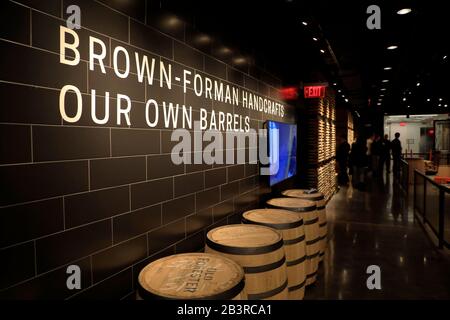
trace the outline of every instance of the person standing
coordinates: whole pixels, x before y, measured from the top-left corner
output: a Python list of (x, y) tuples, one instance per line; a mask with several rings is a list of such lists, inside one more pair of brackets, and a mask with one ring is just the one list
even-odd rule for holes
[(347, 185), (349, 179), (347, 170), (348, 166), (348, 159), (349, 155), (350, 147), (349, 143), (348, 143), (345, 135), (341, 135), (339, 138), (339, 144), (336, 151), (336, 160), (338, 164), (339, 173), (338, 174), (338, 183), (342, 185)]
[(390, 163), (391, 153), (390, 155), (391, 147), (391, 143), (389, 139), (387, 134), (385, 134), (383, 139), (381, 139), (381, 151), (380, 156), (379, 171), (381, 175), (383, 172), (384, 166), (386, 163), (386, 173), (390, 173)]
[(393, 172), (396, 177), (399, 175), (400, 165), (400, 163), (402, 151), (401, 141), (399, 140), (400, 134), (401, 133), (396, 132), (395, 135), (395, 139), (391, 141), (391, 146), (393, 161)]
[(364, 190), (365, 186), (364, 182), (365, 174), (365, 168), (368, 163), (367, 158), (368, 160), (367, 153), (367, 148), (366, 144), (364, 140), (358, 137), (355, 143), (352, 144), (350, 156), (350, 160), (353, 167), (352, 183), (355, 188), (360, 190)]

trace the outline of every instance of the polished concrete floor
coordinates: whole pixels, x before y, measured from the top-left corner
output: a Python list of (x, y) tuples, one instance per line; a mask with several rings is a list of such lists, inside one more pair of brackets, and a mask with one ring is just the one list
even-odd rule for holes
[[(418, 223), (414, 218), (412, 204), (403, 194), (399, 187), (392, 183), (392, 178), (388, 176), (369, 181), (366, 192), (362, 192), (351, 187), (342, 187), (327, 205), (327, 212), (329, 224), (329, 244), (324, 261), (321, 265), (317, 282), (306, 290), (305, 299), (450, 299), (450, 262), (447, 255), (436, 250)], [(378, 265), (381, 271), (381, 290), (369, 290), (366, 283), (369, 276), (365, 271), (369, 265)]]

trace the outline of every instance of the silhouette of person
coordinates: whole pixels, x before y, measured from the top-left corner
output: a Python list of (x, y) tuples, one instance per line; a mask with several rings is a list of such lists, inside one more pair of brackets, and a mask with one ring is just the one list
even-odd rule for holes
[(399, 177), (400, 163), (402, 151), (401, 141), (399, 140), (400, 134), (401, 133), (396, 132), (395, 135), (395, 139), (392, 140), (391, 145), (392, 154), (393, 160), (393, 170), (394, 176)]

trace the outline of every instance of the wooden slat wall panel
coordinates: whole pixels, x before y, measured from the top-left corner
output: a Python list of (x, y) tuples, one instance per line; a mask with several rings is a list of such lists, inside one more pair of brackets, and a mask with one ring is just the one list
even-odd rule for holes
[(336, 164), (335, 158), (336, 154), (336, 112), (334, 94), (327, 92), (326, 98), (322, 99), (313, 100), (305, 112), (308, 119), (306, 123), (308, 134), (306, 138), (307, 140), (308, 158), (307, 156), (308, 165), (306, 182), (308, 187), (315, 188), (324, 193), (327, 199), (331, 197), (335, 191), (337, 185), (336, 172), (335, 168)]

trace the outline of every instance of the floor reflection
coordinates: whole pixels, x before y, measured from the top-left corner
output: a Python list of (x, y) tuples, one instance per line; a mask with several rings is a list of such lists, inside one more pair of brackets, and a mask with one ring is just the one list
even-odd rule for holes
[[(342, 187), (327, 205), (327, 214), (329, 222), (329, 245), (316, 284), (307, 288), (305, 299), (450, 299), (450, 278), (448, 274), (450, 267), (450, 262), (434, 249), (414, 219), (411, 203), (400, 188), (394, 184), (390, 175), (372, 179), (364, 192), (348, 187)], [(365, 284), (369, 275), (365, 272), (369, 265), (378, 265), (381, 270), (381, 290), (369, 290)]]

